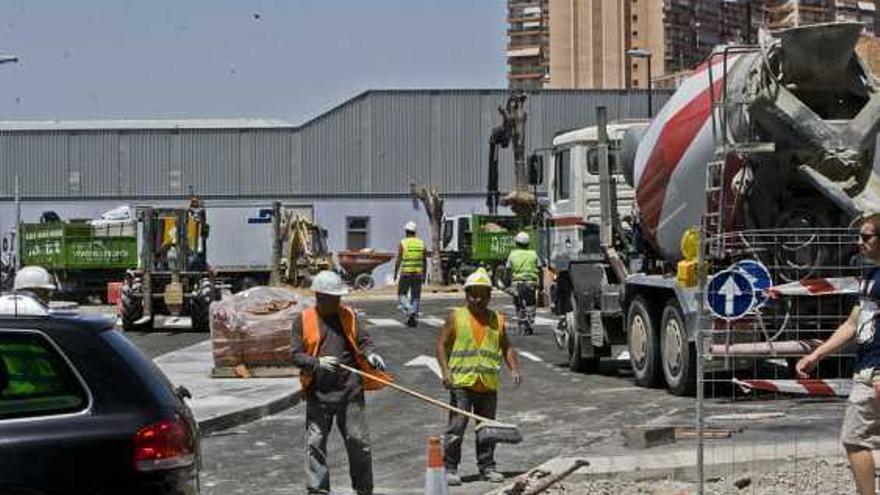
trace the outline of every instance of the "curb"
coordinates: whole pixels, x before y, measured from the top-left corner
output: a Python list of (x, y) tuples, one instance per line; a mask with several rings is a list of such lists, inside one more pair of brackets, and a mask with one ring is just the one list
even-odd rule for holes
[(302, 391), (298, 390), (268, 403), (227, 413), (197, 421), (201, 436), (204, 436), (255, 421), (262, 418), (282, 411), (298, 404), (302, 398)]

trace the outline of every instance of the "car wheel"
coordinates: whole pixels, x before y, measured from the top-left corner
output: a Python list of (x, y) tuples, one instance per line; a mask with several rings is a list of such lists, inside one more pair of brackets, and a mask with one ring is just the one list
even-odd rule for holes
[(646, 302), (642, 297), (637, 296), (630, 305), (627, 317), (627, 339), (630, 359), (636, 382), (641, 387), (655, 387), (661, 384), (662, 373), (660, 364), (661, 358), (659, 348), (659, 340), (653, 320)]

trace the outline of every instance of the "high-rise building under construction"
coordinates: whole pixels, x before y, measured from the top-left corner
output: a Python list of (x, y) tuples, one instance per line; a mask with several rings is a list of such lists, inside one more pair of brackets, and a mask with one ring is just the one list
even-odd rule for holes
[(508, 0), (508, 77), (511, 88), (622, 88), (647, 86), (649, 73), (655, 86), (674, 86), (675, 76), (696, 67), (719, 43), (755, 42), (759, 27), (777, 29), (829, 21), (855, 21), (865, 24), (865, 34), (874, 35), (877, 21), (877, 2), (872, 0)]

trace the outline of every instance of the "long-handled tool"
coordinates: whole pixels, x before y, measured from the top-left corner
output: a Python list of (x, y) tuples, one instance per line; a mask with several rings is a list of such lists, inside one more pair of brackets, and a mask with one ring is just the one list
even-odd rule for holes
[(463, 410), (423, 394), (374, 375), (340, 363), (339, 366), (344, 369), (366, 378), (371, 379), (435, 406), (469, 417), (477, 422), (475, 429), (478, 443), (509, 443), (516, 444), (522, 442), (522, 436), (516, 425), (501, 422), (480, 416), (471, 412)]

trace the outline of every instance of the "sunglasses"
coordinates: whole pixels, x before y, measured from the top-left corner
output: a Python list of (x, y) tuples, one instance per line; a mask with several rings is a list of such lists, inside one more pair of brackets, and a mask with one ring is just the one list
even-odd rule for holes
[(860, 240), (865, 243), (867, 243), (870, 239), (879, 235), (880, 235), (880, 234), (874, 233), (868, 234), (870, 233), (859, 233), (858, 235)]

